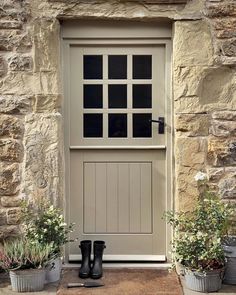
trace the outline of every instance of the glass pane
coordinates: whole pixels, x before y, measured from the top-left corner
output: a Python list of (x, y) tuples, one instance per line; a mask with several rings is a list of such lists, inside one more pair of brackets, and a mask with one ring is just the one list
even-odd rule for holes
[(127, 85), (109, 85), (108, 88), (108, 102), (109, 108), (126, 108), (127, 106)]
[(109, 114), (109, 137), (127, 137), (127, 114)]
[(151, 108), (152, 106), (152, 85), (150, 84), (140, 84), (138, 85), (133, 85), (133, 108)]
[(102, 85), (84, 85), (83, 102), (84, 100), (84, 108), (102, 108), (103, 106), (103, 89)]
[(152, 56), (150, 55), (133, 55), (133, 79), (151, 79), (152, 77)]
[(125, 55), (109, 55), (108, 58), (108, 78), (111, 79), (127, 79), (127, 56)]
[(103, 78), (102, 75), (103, 68), (102, 63), (102, 55), (84, 55), (84, 79), (101, 79)]
[(102, 137), (103, 135), (103, 115), (101, 114), (84, 114), (84, 137)]
[(152, 137), (152, 132), (151, 123), (150, 121), (152, 117), (152, 114), (133, 114), (133, 137)]

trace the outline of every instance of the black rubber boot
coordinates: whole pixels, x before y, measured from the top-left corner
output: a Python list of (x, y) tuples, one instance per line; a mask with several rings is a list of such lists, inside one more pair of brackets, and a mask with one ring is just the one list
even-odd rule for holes
[(91, 264), (91, 244), (92, 244), (91, 240), (84, 240), (80, 242), (80, 244), (79, 248), (81, 249), (82, 259), (81, 266), (79, 270), (79, 277), (82, 278), (87, 278), (90, 276)]
[(103, 273), (102, 266), (102, 258), (104, 249), (106, 248), (105, 243), (104, 241), (94, 241), (94, 245), (93, 243), (94, 249), (94, 257), (93, 266), (91, 270), (90, 277), (94, 279), (98, 279), (102, 277)]

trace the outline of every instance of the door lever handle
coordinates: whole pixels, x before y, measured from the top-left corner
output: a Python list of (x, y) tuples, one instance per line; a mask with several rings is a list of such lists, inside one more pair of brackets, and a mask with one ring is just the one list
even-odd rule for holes
[(149, 122), (152, 123), (157, 123), (159, 124), (158, 133), (160, 134), (164, 134), (165, 120), (165, 118), (163, 117), (159, 117), (158, 120), (156, 120), (150, 119)]

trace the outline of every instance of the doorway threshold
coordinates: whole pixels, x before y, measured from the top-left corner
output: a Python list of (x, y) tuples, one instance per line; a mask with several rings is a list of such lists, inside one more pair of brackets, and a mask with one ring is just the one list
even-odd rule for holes
[[(103, 268), (144, 268), (163, 269), (167, 269), (171, 268), (172, 264), (168, 262), (158, 262), (154, 263), (146, 262), (135, 262), (131, 261), (133, 262), (103, 262)], [(67, 263), (63, 264), (63, 268), (67, 269), (69, 268), (73, 269), (74, 268), (79, 268), (81, 263), (75, 262), (71, 263)]]

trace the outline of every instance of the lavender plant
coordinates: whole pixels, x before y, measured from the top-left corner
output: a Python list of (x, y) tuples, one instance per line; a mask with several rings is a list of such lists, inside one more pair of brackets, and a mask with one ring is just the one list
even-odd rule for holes
[(43, 244), (36, 241), (34, 243), (30, 243), (29, 241), (24, 238), (20, 238), (22, 239), (17, 239), (10, 241), (5, 242), (2, 249), (0, 251), (0, 265), (3, 269), (7, 271), (11, 270), (24, 269), (37, 269), (46, 267), (49, 262), (53, 257), (52, 255), (53, 245), (45, 243)]

